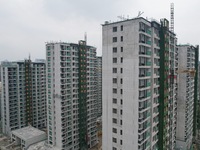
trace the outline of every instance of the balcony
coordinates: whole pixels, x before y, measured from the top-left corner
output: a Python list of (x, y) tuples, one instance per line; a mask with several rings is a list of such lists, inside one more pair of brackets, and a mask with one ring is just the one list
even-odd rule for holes
[(151, 45), (151, 41), (147, 41), (146, 44)]
[(151, 30), (147, 29), (149, 30), (146, 30), (146, 33), (150, 35), (151, 35)]

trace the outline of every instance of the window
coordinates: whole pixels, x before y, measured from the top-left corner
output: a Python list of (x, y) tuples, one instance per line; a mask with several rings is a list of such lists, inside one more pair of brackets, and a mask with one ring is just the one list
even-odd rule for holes
[(117, 53), (117, 47), (113, 47), (113, 53)]
[(117, 93), (117, 89), (113, 88), (113, 93)]
[(113, 123), (117, 123), (117, 119), (115, 118), (113, 118)]
[(120, 115), (122, 115), (123, 114), (123, 110), (120, 110)]
[(113, 113), (116, 114), (117, 114), (117, 109), (115, 108), (113, 108)]
[(120, 131), (120, 135), (123, 135), (123, 131), (121, 129)]
[(113, 63), (117, 63), (117, 58), (113, 58)]
[(123, 31), (123, 25), (121, 25), (121, 31)]
[(117, 150), (117, 148), (113, 147), (113, 149), (111, 150)]
[(113, 68), (113, 73), (117, 73), (117, 68)]
[(123, 52), (123, 47), (121, 47), (121, 52)]
[(121, 41), (123, 41), (123, 36), (121, 36)]
[(113, 42), (117, 42), (117, 37), (113, 37)]
[(121, 57), (121, 63), (123, 63), (123, 57)]
[(121, 98), (120, 102), (122, 106), (123, 104), (123, 100)]
[(124, 144), (123, 143), (121, 139), (120, 141), (120, 145)]
[(123, 73), (123, 68), (121, 68), (121, 73)]
[(113, 142), (116, 143), (117, 143), (117, 139), (115, 138), (113, 138)]
[(120, 121), (120, 125), (124, 124), (123, 123), (121, 119)]
[(123, 89), (122, 90), (121, 88), (120, 93), (123, 94)]
[(117, 78), (113, 78), (113, 83), (117, 83)]
[(113, 98), (113, 104), (117, 104), (117, 99), (115, 98)]
[(117, 129), (115, 128), (113, 128), (113, 133), (117, 133)]
[(117, 32), (117, 27), (113, 27), (113, 32)]
[(123, 79), (121, 77), (120, 83), (123, 84)]

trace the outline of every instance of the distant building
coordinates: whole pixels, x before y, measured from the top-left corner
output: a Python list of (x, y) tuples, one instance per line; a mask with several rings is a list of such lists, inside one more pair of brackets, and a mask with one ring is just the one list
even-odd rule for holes
[(97, 91), (96, 89), (97, 93), (97, 117), (101, 117), (102, 115), (102, 57), (97, 57), (97, 61), (96, 59), (97, 63), (96, 73), (97, 77), (96, 81), (97, 83)]
[(95, 63), (96, 59), (96, 48), (91, 46), (86, 45), (86, 41), (79, 41), (79, 44), (69, 43), (65, 43), (61, 42), (57, 43), (47, 43), (46, 46), (47, 74), (47, 103), (48, 137), (48, 144), (57, 148), (61, 150), (72, 149), (76, 150), (83, 149), (87, 149), (96, 145), (97, 141), (97, 136), (96, 121), (97, 117), (96, 106), (96, 78), (95, 71), (96, 67)]
[[(191, 149), (192, 145), (193, 135), (196, 129), (196, 115), (198, 115), (194, 112), (197, 111), (197, 87), (196, 78), (198, 78), (198, 58), (195, 56), (198, 55), (199, 48), (189, 45), (179, 45), (178, 47), (179, 55), (178, 59), (179, 63), (179, 75), (178, 90), (177, 111), (177, 122), (176, 143), (176, 147), (185, 150)], [(197, 71), (195, 76), (192, 74), (185, 72), (185, 70), (195, 70)], [(197, 68), (196, 67), (195, 63), (197, 58)]]
[(174, 78), (177, 75), (175, 70), (178, 66), (177, 57), (176, 40), (176, 35), (169, 30), (169, 22), (163, 18), (159, 24), (156, 20), (151, 22), (143, 18), (135, 18), (112, 23), (106, 22), (103, 25), (103, 47), (102, 63), (103, 67), (102, 71), (103, 115), (102, 119), (103, 125), (103, 149), (108, 150), (128, 150), (132, 149), (137, 150), (163, 150), (167, 149), (174, 150), (175, 148), (176, 110), (176, 104), (177, 84)]
[(28, 126), (26, 127), (12, 131), (11, 134), (11, 142), (14, 142), (15, 145), (20, 145), (22, 150), (27, 150), (30, 145), (43, 141), (45, 141), (47, 138), (46, 133), (43, 131), (39, 130), (36, 128), (30, 127), (32, 126)]
[(2, 91), (2, 83), (0, 81), (0, 131), (1, 133), (2, 124), (1, 120), (2, 122), (2, 112), (1, 105), (1, 101), (2, 97), (1, 99)]
[(2, 84), (2, 98), (1, 102), (2, 120), (2, 126), (4, 134), (10, 135), (11, 131), (14, 130), (25, 127), (29, 124), (36, 128), (42, 129), (46, 127), (46, 72), (45, 61), (33, 62), (29, 59), (23, 61), (13, 62), (2, 62), (1, 72)]

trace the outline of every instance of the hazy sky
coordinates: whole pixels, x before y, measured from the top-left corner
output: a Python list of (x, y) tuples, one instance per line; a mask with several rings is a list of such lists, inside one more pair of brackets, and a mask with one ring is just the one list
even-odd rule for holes
[(21, 60), (28, 57), (30, 52), (32, 59), (39, 58), (45, 58), (45, 42), (50, 41), (60, 41), (77, 43), (79, 39), (84, 39), (84, 33), (87, 32), (87, 38), (88, 44), (97, 47), (97, 54), (101, 55), (102, 40), (101, 31), (101, 25), (107, 20), (115, 21), (119, 20), (116, 16), (122, 16), (132, 18), (136, 17), (140, 10), (145, 13), (141, 16), (148, 19), (153, 18), (158, 20), (161, 18), (166, 18), (170, 19), (170, 3), (174, 1), (175, 9), (175, 32), (178, 38), (178, 43), (184, 44), (189, 43), (194, 45), (199, 44), (200, 26), (200, 0), (176, 0), (172, 1), (164, 0), (0, 0), (0, 61), (5, 60)]

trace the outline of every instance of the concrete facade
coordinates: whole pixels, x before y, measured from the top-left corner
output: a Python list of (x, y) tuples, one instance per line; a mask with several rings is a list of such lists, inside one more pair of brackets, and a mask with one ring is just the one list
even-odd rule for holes
[[(46, 79), (45, 64), (44, 60), (39, 62), (31, 62), (29, 59), (24, 61), (14, 62), (2, 62), (1, 72), (2, 82), (2, 94), (1, 99), (2, 123), (3, 133), (9, 135), (10, 135), (11, 131), (17, 129), (22, 128), (30, 124), (35, 127), (41, 129), (46, 127)], [(28, 66), (29, 69), (24, 69)], [(30, 61), (27, 64), (26, 61)], [(26, 76), (29, 75), (29, 77)]]
[(150, 22), (142, 18), (138, 18), (112, 23), (105, 23), (103, 26), (103, 76), (102, 88), (103, 86), (103, 150), (111, 150), (109, 149), (117, 150), (124, 149), (122, 150), (138, 149), (136, 150), (157, 149), (158, 147), (157, 143), (158, 141), (158, 110), (159, 102), (158, 104), (159, 90), (159, 53), (160, 49), (158, 41), (159, 41), (159, 29), (157, 24), (153, 27)]
[(174, 79), (176, 76), (176, 70), (178, 66), (177, 57), (176, 41), (177, 41), (175, 34), (169, 31), (168, 21), (165, 19), (159, 23), (156, 21), (149, 21), (143, 18), (134, 18), (112, 23), (106, 22), (103, 25), (103, 51), (102, 62), (103, 68), (102, 72), (103, 116), (103, 150), (128, 150), (132, 149), (137, 150), (162, 150), (167, 148), (173, 150), (175, 149), (176, 109), (177, 83)]
[(62, 42), (58, 43), (47, 43), (46, 46), (47, 72), (47, 97), (48, 101), (47, 102), (48, 108), (47, 112), (48, 124), (48, 144), (61, 150), (72, 149), (72, 150), (85, 149), (89, 147), (93, 147), (97, 142), (97, 136), (96, 121), (97, 117), (96, 106), (96, 75), (95, 77), (96, 48), (91, 46), (87, 46), (84, 41), (80, 41), (79, 44), (67, 43)]

